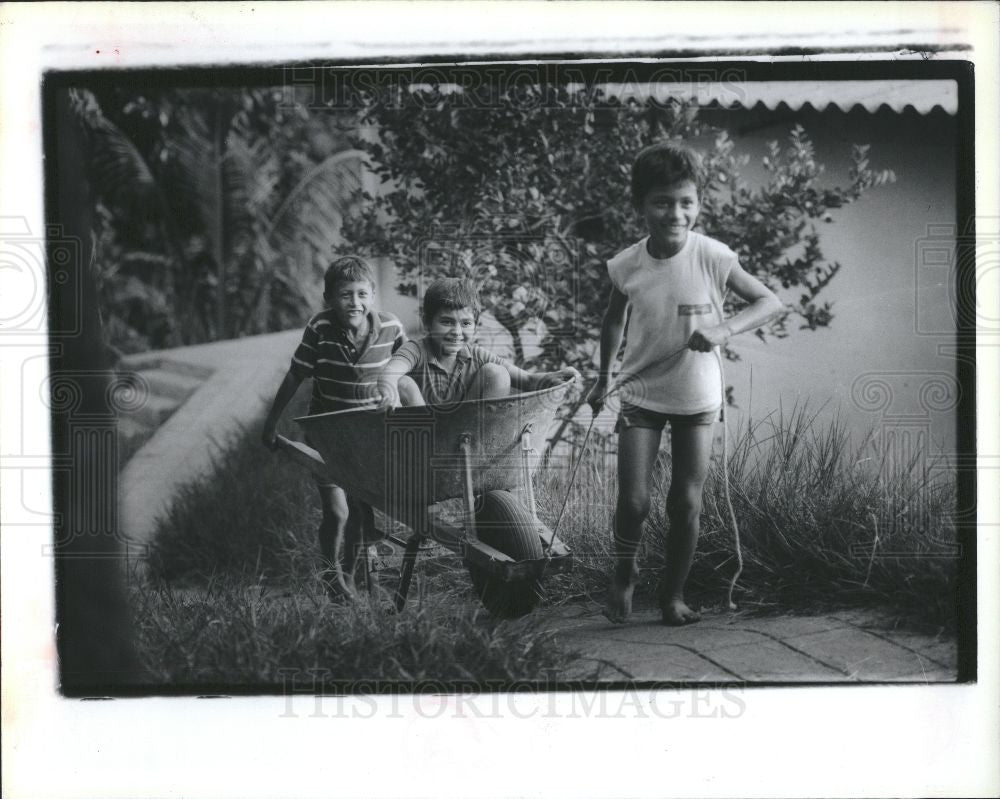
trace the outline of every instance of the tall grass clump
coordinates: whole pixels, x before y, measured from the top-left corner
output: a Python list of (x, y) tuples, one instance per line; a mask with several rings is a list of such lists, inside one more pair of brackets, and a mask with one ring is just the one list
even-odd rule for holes
[[(820, 424), (806, 406), (798, 406), (730, 431), (728, 478), (733, 508), (741, 537), (745, 565), (734, 598), (743, 609), (797, 611), (863, 606), (891, 612), (897, 621), (913, 627), (954, 629), (955, 620), (957, 549), (953, 517), (956, 488), (954, 474), (926, 462), (925, 453), (914, 447), (911, 456), (900, 457), (889, 430), (879, 437), (871, 433), (855, 444), (839, 418)], [(559, 533), (575, 550), (580, 567), (575, 575), (559, 578), (562, 591), (584, 594), (603, 592), (610, 565), (611, 524), (617, 492), (614, 458), (592, 450), (580, 468)], [(736, 565), (732, 526), (726, 503), (721, 441), (717, 445), (704, 496), (701, 536), (688, 587), (690, 598), (709, 605), (722, 602)], [(663, 503), (669, 486), (669, 454), (663, 452), (654, 471), (654, 500), (640, 557), (644, 591), (650, 596), (662, 563), (663, 543), (668, 524)], [(539, 480), (540, 516), (553, 524), (567, 487), (569, 469), (552, 469)]]
[(148, 553), (149, 574), (157, 580), (205, 582), (210, 576), (243, 574), (256, 576), (263, 573), (278, 581), (301, 578), (313, 572), (318, 558), (317, 530), (320, 512), (313, 479), (261, 445), (257, 430), (244, 429), (218, 445), (211, 475), (180, 487), (159, 522)]
[(279, 689), (294, 676), (296, 681), (308, 681), (314, 690), (348, 689), (362, 683), (369, 692), (376, 682), (473, 682), (482, 687), (529, 681), (543, 684), (565, 678), (567, 668), (579, 660), (579, 654), (561, 649), (551, 630), (541, 628), (538, 618), (503, 623), (492, 619), (485, 611), (460, 596), (419, 593), (401, 615), (376, 600), (347, 605), (332, 604), (307, 584), (282, 595), (265, 586), (222, 578), (196, 590), (137, 584), (132, 589), (138, 650), (152, 682), (184, 688), (267, 686)]
[[(298, 581), (316, 575), (319, 556), (317, 533), (321, 512), (313, 477), (261, 443), (259, 426), (239, 428), (224, 440), (211, 442), (215, 453), (211, 470), (203, 477), (193, 480), (176, 491), (166, 512), (160, 518), (148, 553), (148, 575), (157, 581), (182, 581), (202, 583), (228, 576), (239, 576), (257, 583), (262, 577), (275, 582)], [(307, 413), (309, 393), (301, 390), (289, 405), (278, 428), (283, 435), (301, 439), (301, 433), (291, 419)]]

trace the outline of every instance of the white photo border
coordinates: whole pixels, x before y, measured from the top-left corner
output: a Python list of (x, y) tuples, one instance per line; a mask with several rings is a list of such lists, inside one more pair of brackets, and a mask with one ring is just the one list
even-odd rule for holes
[[(729, 694), (690, 688), (676, 713), (656, 694), (639, 692), (604, 713), (584, 712), (572, 695), (512, 694), (495, 710), (492, 697), (351, 697), (330, 706), (302, 696), (292, 706), (282, 697), (217, 699), (155, 698), (89, 702), (59, 698), (52, 624), (54, 616), (51, 561), (38, 556), (50, 530), (3, 525), (2, 534), (4, 789), (9, 796), (442, 796), (611, 796), (994, 795), (1000, 790), (994, 756), (998, 742), (998, 614), (984, 611), (1000, 606), (995, 566), (1000, 559), (996, 470), (982, 469), (978, 485), (979, 678), (976, 684), (949, 686), (862, 686), (849, 688), (770, 688)], [(935, 58), (959, 57), (976, 63), (976, 216), (1000, 218), (997, 190), (997, 44), (983, 32), (997, 30), (997, 7), (982, 3), (840, 4), (829, 10), (807, 4), (419, 4), (73, 4), (0, 7), (3, 64), (0, 216), (22, 216), (44, 230), (40, 78), (45, 70), (306, 61), (329, 58), (414, 59), (453, 54), (456, 60), (569, 52), (612, 58), (664, 51), (659, 42), (672, 40), (696, 53), (730, 52), (735, 59), (792, 61), (915, 57), (894, 49), (898, 43), (936, 45)], [(27, 468), (47, 451), (48, 410), (40, 406), (17, 408), (21, 422), (2, 424), (4, 467)], [(999, 394), (996, 343), (978, 346), (979, 457), (1000, 458), (995, 399)], [(8, 419), (22, 361), (48, 348), (44, 329), (36, 337), (2, 341), (4, 416)], [(12, 503), (51, 506), (43, 487), (30, 497), (10, 495), (10, 481), (0, 480), (5, 518)], [(796, 36), (817, 46), (808, 56), (777, 56)], [(34, 445), (23, 453), (11, 442), (23, 433)], [(749, 44), (771, 53), (740, 53)]]

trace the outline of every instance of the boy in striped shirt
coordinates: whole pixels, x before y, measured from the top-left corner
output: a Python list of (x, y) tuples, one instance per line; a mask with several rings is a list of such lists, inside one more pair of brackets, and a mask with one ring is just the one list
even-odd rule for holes
[[(276, 446), (276, 427), (281, 415), (304, 379), (312, 378), (312, 392), (309, 413), (314, 414), (373, 406), (377, 399), (377, 378), (392, 356), (407, 341), (402, 325), (392, 314), (374, 310), (374, 274), (370, 265), (359, 257), (347, 256), (333, 262), (324, 275), (324, 297), (327, 307), (309, 320), (288, 371), (276, 394), (262, 433), (264, 444), (273, 450)], [(354, 570), (365, 527), (373, 527), (373, 512), (370, 506), (351, 497), (332, 482), (317, 482), (324, 514), (318, 533), (324, 565), (324, 584), (332, 598), (354, 597)]]

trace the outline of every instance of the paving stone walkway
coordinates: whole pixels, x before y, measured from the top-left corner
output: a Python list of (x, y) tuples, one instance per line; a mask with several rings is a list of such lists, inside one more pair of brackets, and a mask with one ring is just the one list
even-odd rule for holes
[(598, 679), (617, 682), (625, 680), (680, 682), (775, 682), (786, 683), (893, 682), (918, 683), (955, 681), (957, 676), (957, 649), (954, 640), (886, 630), (874, 614), (855, 611), (814, 616), (787, 616), (765, 617), (703, 611), (701, 622), (680, 628), (661, 625), (658, 610), (636, 610), (627, 625), (613, 625), (601, 614), (599, 605), (588, 603), (543, 611), (544, 625), (557, 632), (557, 638), (566, 648), (579, 651), (584, 656), (569, 679), (583, 678), (598, 665), (604, 664)]

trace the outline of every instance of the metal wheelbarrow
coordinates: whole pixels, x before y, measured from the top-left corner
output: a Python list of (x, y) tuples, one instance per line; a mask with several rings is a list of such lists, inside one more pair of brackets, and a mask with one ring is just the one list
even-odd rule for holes
[(398, 611), (404, 607), (421, 542), (427, 537), (462, 556), (480, 600), (493, 614), (510, 619), (530, 612), (538, 604), (542, 575), (572, 569), (571, 550), (537, 518), (531, 477), (540, 459), (533, 443), (545, 433), (573, 380), (540, 390), (492, 400), (474, 400), (444, 405), (376, 410), (349, 410), (300, 417), (295, 420), (318, 450), (279, 436), (279, 446), (303, 466), (327, 475), (348, 492), (413, 530), (406, 543), (395, 601)]

